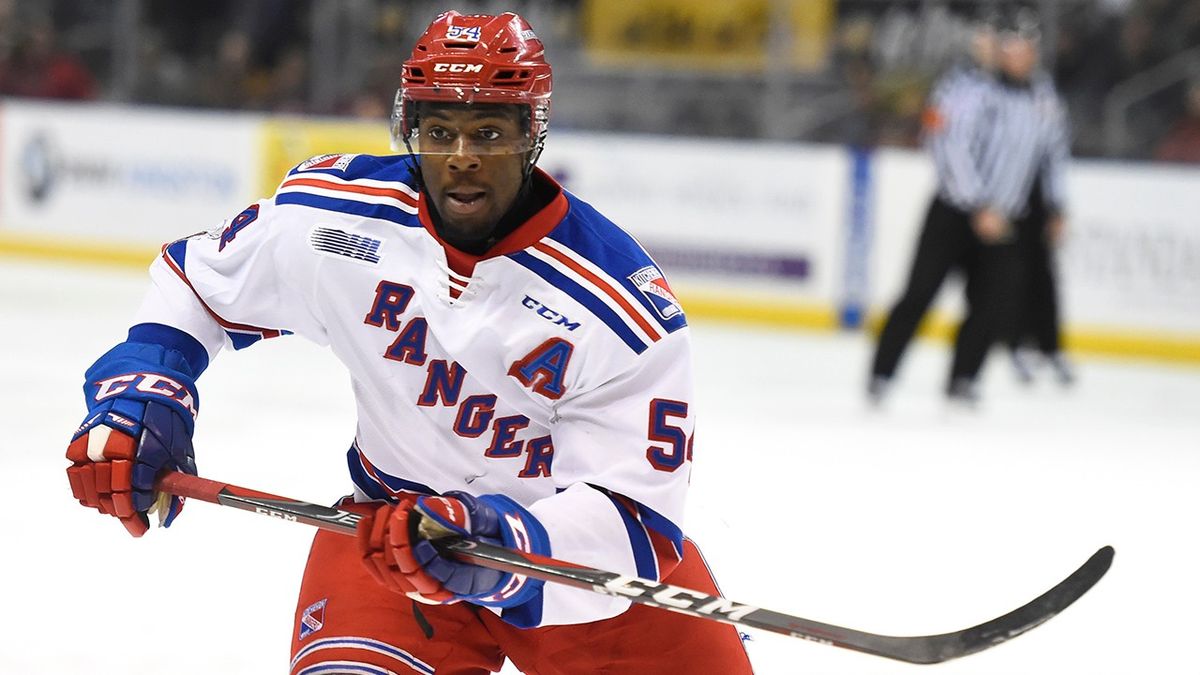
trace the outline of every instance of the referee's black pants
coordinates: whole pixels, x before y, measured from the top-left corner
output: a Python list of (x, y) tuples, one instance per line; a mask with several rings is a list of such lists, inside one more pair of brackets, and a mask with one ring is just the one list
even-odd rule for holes
[(1029, 215), (1017, 222), (1017, 248), (1023, 269), (1022, 290), (1013, 327), (1013, 332), (1009, 339), (1011, 348), (1021, 347), (1031, 341), (1038, 351), (1046, 355), (1055, 355), (1061, 348), (1059, 301), (1054, 266), (1053, 248), (1048, 240), (1046, 227), (1047, 215), (1043, 208), (1031, 208)]
[(1019, 261), (1013, 243), (984, 244), (976, 235), (971, 225), (971, 215), (935, 197), (926, 217), (905, 291), (890, 313), (880, 336), (872, 367), (873, 376), (892, 378), (908, 344), (946, 277), (954, 269), (962, 270), (966, 278), (967, 313), (956, 336), (953, 362), (947, 387), (958, 379), (976, 380), (991, 344), (1010, 331), (1017, 300), (1016, 287), (1020, 277)]

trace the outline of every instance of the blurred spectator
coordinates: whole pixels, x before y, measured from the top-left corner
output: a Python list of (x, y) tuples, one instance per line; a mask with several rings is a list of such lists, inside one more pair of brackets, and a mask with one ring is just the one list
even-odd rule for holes
[[(337, 4), (347, 30), (322, 32), (312, 22), (327, 5), (310, 0), (216, 0), (187, 4), (163, 0), (140, 0), (137, 63), (119, 62), (113, 55), (117, 4), (85, 0), (0, 0), (0, 94), (50, 98), (92, 98), (117, 81), (128, 101), (231, 109), (387, 117), (399, 72), (394, 45), (407, 43), (445, 4), (436, 0), (362, 0)], [(539, 33), (564, 65), (598, 102), (633, 97), (648, 104), (583, 107), (587, 113), (560, 113), (560, 122), (600, 129), (709, 136), (770, 137), (845, 144), (914, 146), (919, 126), (919, 114), (931, 82), (966, 51), (969, 17), (1011, 0), (833, 0), (835, 15), (827, 71), (797, 72), (786, 81), (771, 73), (774, 96), (755, 96), (767, 75), (755, 72), (739, 78), (698, 68), (686, 74), (650, 66), (615, 73), (588, 63), (583, 0), (459, 0), (457, 7), (466, 12), (517, 9), (539, 16)], [(1128, 105), (1122, 147), (1110, 147), (1104, 132), (1104, 106), (1115, 85), (1138, 77), (1184, 50), (1200, 48), (1200, 0), (1014, 0), (1058, 13), (1046, 46), (1054, 48), (1054, 76), (1071, 112), (1075, 155), (1091, 156), (1112, 153), (1127, 157), (1179, 157), (1196, 123), (1195, 105), (1182, 106), (1181, 86), (1170, 86)], [(345, 55), (354, 64), (322, 95), (318, 54)], [(55, 18), (30, 22), (27, 16)]]
[(198, 103), (203, 106), (230, 109), (256, 109), (262, 106), (268, 86), (268, 78), (266, 74), (252, 67), (249, 36), (238, 28), (227, 32), (221, 37), (213, 60), (199, 70), (202, 74), (196, 85)]
[(90, 99), (96, 96), (96, 86), (92, 75), (79, 59), (73, 55), (59, 50), (56, 43), (56, 34), (53, 26), (48, 20), (38, 19), (27, 22), (23, 33), (18, 27), (16, 42), (11, 51), (0, 63), (0, 95), (5, 95), (51, 99)]
[(1161, 161), (1200, 163), (1200, 80), (1193, 80), (1185, 93), (1185, 113), (1173, 126), (1157, 146), (1154, 153), (1154, 158)]
[(402, 61), (394, 54), (385, 52), (376, 56), (375, 61), (364, 79), (363, 86), (344, 103), (338, 106), (337, 112), (362, 119), (386, 119), (391, 115), (394, 96), (399, 83), (399, 77)]
[(12, 50), (16, 39), (16, 30), (17, 24), (16, 13), (16, 9), (14, 0), (0, 0), (0, 62), (5, 61)]
[(302, 113), (306, 111), (309, 74), (307, 53), (301, 48), (295, 47), (285, 50), (280, 56), (275, 66), (268, 74), (263, 108), (272, 112)]
[(167, 48), (160, 31), (155, 28), (146, 27), (139, 45), (140, 76), (131, 94), (134, 100), (149, 103), (167, 105), (184, 105), (196, 103), (192, 79), (193, 71), (188, 62), (177, 53)]

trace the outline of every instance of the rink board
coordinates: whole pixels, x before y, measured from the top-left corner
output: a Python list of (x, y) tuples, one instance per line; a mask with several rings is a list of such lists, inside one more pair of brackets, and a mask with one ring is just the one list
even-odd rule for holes
[[(667, 272), (693, 318), (834, 329), (860, 313), (872, 329), (901, 289), (933, 186), (932, 166), (921, 152), (887, 149), (864, 155), (857, 165), (852, 150), (837, 146), (555, 132), (539, 166), (637, 237)], [(272, 190), (287, 167), (307, 157), (330, 151), (387, 153), (385, 126), (380, 122), (214, 113), (106, 105), (73, 105), (0, 100), (0, 254), (144, 267), (163, 243), (214, 226)], [(1068, 343), (1071, 349), (1200, 363), (1200, 203), (1200, 169), (1076, 161), (1068, 172), (1070, 234), (1059, 256)], [(922, 330), (927, 335), (946, 338), (961, 310), (961, 283), (951, 278)]]

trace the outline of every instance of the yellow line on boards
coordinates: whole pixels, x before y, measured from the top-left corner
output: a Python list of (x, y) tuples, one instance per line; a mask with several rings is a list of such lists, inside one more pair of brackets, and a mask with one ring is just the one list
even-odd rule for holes
[(784, 327), (797, 327), (832, 330), (838, 327), (837, 313), (831, 308), (815, 304), (782, 303), (759, 300), (707, 296), (702, 294), (681, 293), (681, 301), (687, 316), (707, 320), (727, 321)]
[(118, 245), (93, 241), (68, 241), (0, 233), (0, 255), (29, 259), (92, 265), (146, 269), (160, 251), (158, 247)]
[[(838, 313), (834, 308), (812, 303), (766, 300), (683, 292), (681, 298), (688, 316), (698, 319), (791, 328), (834, 330), (839, 328)], [(1200, 335), (1174, 335), (1158, 332), (1134, 332), (1092, 327), (1068, 326), (1065, 336), (1066, 349), (1072, 352), (1133, 357), (1166, 362), (1200, 364)], [(87, 242), (0, 233), (0, 256), (88, 265), (141, 269), (146, 269), (160, 250), (156, 247), (115, 245), (103, 242)], [(951, 317), (936, 312), (925, 318), (918, 330), (919, 336), (950, 343), (958, 325)], [(882, 324), (882, 313), (872, 312), (866, 322), (866, 330), (876, 335)]]
[[(1173, 334), (1151, 330), (1140, 332), (1092, 326), (1067, 325), (1063, 338), (1065, 350), (1071, 352), (1132, 357), (1177, 363), (1182, 362), (1200, 364), (1200, 334)], [(943, 313), (933, 312), (918, 327), (918, 335), (948, 343), (954, 339), (959, 323)], [(883, 313), (872, 313), (867, 322), (868, 330), (876, 336), (881, 329), (884, 318)]]

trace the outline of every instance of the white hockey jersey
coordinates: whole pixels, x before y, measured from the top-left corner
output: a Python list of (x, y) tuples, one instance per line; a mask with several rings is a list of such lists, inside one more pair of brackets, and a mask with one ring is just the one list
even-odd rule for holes
[[(439, 493), (451, 490), (506, 494), (530, 510), (546, 528), (554, 557), (619, 572), (659, 579), (678, 562), (682, 549), (681, 520), (690, 471), (694, 422), (689, 335), (684, 314), (657, 266), (634, 239), (560, 186), (552, 202), (481, 258), (452, 249), (436, 236), (405, 156), (330, 155), (310, 159), (289, 172), (273, 198), (259, 201), (215, 230), (167, 245), (151, 269), (154, 284), (136, 320), (164, 324), (190, 333), (214, 356), (226, 345), (241, 349), (261, 339), (294, 333), (329, 347), (351, 372), (358, 413), (356, 437), (347, 457), (357, 499), (387, 499), (403, 491)], [(615, 616), (628, 607), (628, 602), (547, 583), (532, 612), (536, 625), (578, 623)], [(554, 182), (539, 170), (536, 180)]]

